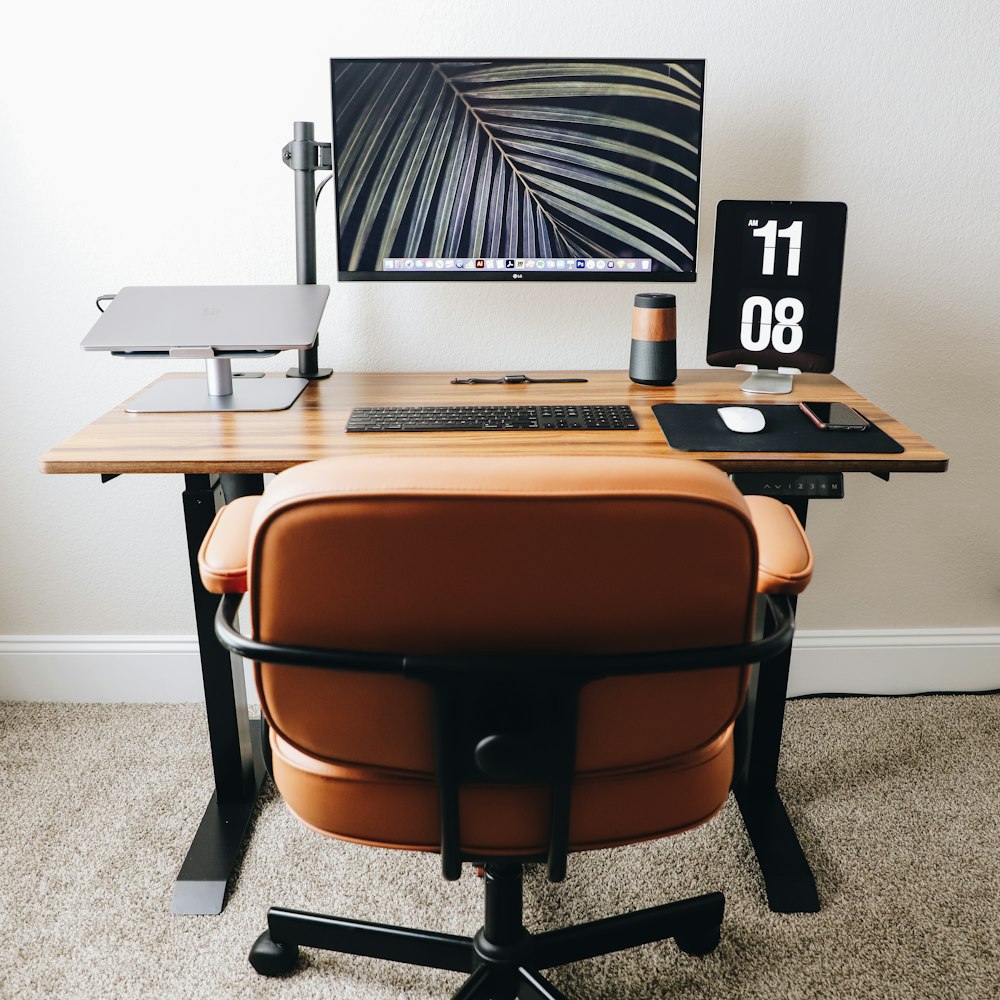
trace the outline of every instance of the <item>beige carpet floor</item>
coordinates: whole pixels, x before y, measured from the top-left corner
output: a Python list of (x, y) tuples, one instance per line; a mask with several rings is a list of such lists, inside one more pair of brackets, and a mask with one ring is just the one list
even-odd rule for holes
[[(887, 699), (821, 699), (789, 703), (780, 786), (817, 878), (824, 909), (814, 916), (769, 913), (745, 832), (731, 801), (717, 820), (692, 833), (651, 844), (572, 857), (568, 881), (554, 886), (533, 870), (525, 885), (526, 925), (540, 930), (721, 888), (728, 898), (721, 947), (703, 960), (682, 955), (668, 942), (552, 971), (551, 979), (576, 1000), (636, 1000), (660, 997), (831, 1000), (850, 998), (993, 998), (1000, 990), (1000, 695)], [(245, 959), (270, 903), (468, 934), (480, 924), (481, 886), (470, 870), (455, 884), (439, 879), (436, 857), (369, 849), (328, 840), (300, 826), (269, 791), (225, 911), (218, 917), (169, 916), (170, 887), (211, 792), (204, 712), (200, 706), (110, 706), (7, 703), (0, 705), (0, 997), (22, 1000), (321, 998), (404, 1000), (450, 997), (462, 976), (312, 951), (294, 976), (270, 981), (254, 974)]]

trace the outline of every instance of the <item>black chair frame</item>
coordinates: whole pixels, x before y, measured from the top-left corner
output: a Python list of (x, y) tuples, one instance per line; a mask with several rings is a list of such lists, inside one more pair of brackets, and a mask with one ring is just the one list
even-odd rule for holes
[[(550, 881), (563, 880), (567, 866), (571, 796), (575, 763), (578, 692), (584, 684), (603, 677), (691, 671), (769, 661), (789, 647), (794, 633), (794, 607), (785, 595), (767, 595), (769, 629), (761, 638), (735, 645), (628, 654), (421, 655), (326, 649), (260, 642), (239, 632), (236, 619), (243, 594), (224, 594), (216, 616), (216, 635), (225, 647), (249, 659), (270, 664), (396, 675), (428, 683), (432, 697), (435, 773), (439, 793), (442, 876), (457, 880), (464, 861), (485, 867), (485, 915), (483, 927), (471, 938), (333, 917), (273, 907), (268, 911), (268, 928), (251, 948), (250, 962), (261, 975), (281, 975), (295, 969), (299, 945), (471, 973), (454, 999), (543, 1000), (564, 996), (537, 971), (673, 936), (682, 952), (705, 955), (718, 945), (724, 908), (724, 895), (715, 893), (541, 934), (531, 934), (523, 927), (522, 890), (524, 864), (544, 860)], [(469, 856), (460, 850), (459, 789), (464, 783), (509, 783), (547, 784), (551, 797), (548, 844), (545, 855), (516, 858)]]

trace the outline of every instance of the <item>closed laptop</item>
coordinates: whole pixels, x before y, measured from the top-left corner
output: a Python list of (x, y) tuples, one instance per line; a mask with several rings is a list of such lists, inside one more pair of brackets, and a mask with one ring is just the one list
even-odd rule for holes
[(130, 286), (121, 289), (82, 342), (83, 349), (143, 353), (210, 348), (216, 352), (306, 349), (313, 345), (329, 292), (328, 285), (248, 285), (244, 286)]

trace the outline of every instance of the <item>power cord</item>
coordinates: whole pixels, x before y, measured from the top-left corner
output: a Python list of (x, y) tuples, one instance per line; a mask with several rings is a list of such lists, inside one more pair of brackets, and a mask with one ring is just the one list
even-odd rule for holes
[(318, 186), (315, 193), (315, 205), (318, 206), (319, 199), (323, 189), (329, 181), (333, 178), (333, 174), (328, 174), (321, 182)]

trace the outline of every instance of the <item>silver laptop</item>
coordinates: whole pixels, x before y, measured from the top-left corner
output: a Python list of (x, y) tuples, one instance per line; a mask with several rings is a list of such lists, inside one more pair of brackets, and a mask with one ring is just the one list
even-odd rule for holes
[(177, 353), (199, 349), (213, 349), (216, 354), (306, 349), (313, 345), (330, 290), (328, 285), (252, 285), (244, 286), (130, 286), (121, 289), (80, 345), (86, 350), (132, 353)]
[(206, 379), (160, 379), (123, 404), (127, 413), (279, 410), (291, 406), (309, 383), (305, 377), (267, 378), (261, 372), (247, 373), (242, 378), (231, 372), (231, 358), (243, 355), (269, 356), (282, 350), (304, 350), (313, 346), (330, 289), (327, 285), (240, 286), (134, 286), (122, 288), (81, 343), (85, 350), (110, 352), (123, 357), (156, 356), (205, 359)]

